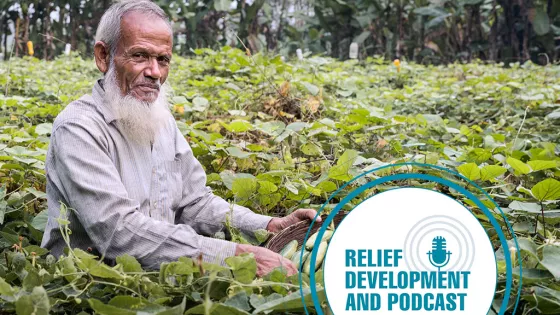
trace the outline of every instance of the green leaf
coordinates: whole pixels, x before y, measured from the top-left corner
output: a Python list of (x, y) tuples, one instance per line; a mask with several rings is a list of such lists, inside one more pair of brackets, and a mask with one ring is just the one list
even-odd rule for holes
[(540, 263), (554, 276), (557, 281), (560, 281), (560, 246), (548, 245), (544, 245), (543, 252), (543, 258)]
[(184, 297), (181, 304), (178, 305), (158, 312), (157, 311), (156, 315), (181, 315), (185, 312), (186, 304), (186, 297)]
[(232, 1), (230, 0), (215, 0), (214, 3), (214, 9), (217, 11), (229, 11)]
[(61, 272), (65, 275), (64, 278), (69, 282), (71, 282), (80, 277), (75, 273), (77, 273), (77, 269), (72, 258), (70, 257), (64, 257), (57, 262), (58, 267), (63, 271)]
[(19, 315), (27, 315), (31, 314), (38, 315), (48, 315), (50, 310), (50, 304), (48, 296), (46, 291), (42, 286), (38, 286), (32, 289), (32, 293), (29, 295), (20, 296), (15, 304), (16, 308), (16, 313)]
[(40, 123), (42, 124), (38, 124), (35, 128), (35, 132), (39, 135), (43, 135), (50, 134), (53, 126), (52, 127), (52, 123)]
[(319, 88), (316, 86), (308, 82), (304, 82), (306, 81), (302, 82), (302, 83), (306, 89), (307, 89), (309, 93), (315, 96), (316, 95), (319, 93)]
[(254, 308), (258, 308), (261, 305), (267, 302), (267, 298), (264, 296), (259, 294), (259, 295), (253, 293), (250, 297), (250, 303)]
[(371, 32), (369, 31), (363, 31), (361, 34), (354, 38), (353, 42), (355, 42), (359, 44), (362, 44), (371, 34)]
[(552, 178), (548, 178), (538, 183), (532, 187), (531, 191), (534, 197), (541, 202), (547, 200), (556, 200), (560, 198), (560, 182)]
[(521, 295), (522, 299), (528, 301), (530, 305), (536, 309), (542, 314), (552, 314), (557, 315), (560, 308), (560, 291), (555, 290), (548, 288), (534, 286), (529, 288), (529, 292), (534, 293), (532, 294)]
[(348, 180), (353, 177), (348, 174), (351, 168), (358, 156), (358, 152), (354, 150), (350, 149), (344, 152), (337, 162), (336, 165), (331, 168), (328, 173), (328, 177), (332, 179), (344, 180)]
[(516, 210), (533, 213), (541, 213), (541, 207), (539, 204), (535, 203), (522, 202), (518, 201), (512, 201), (507, 207), (513, 210)]
[[(260, 306), (253, 311), (253, 314), (267, 313), (272, 311), (281, 312), (294, 312), (303, 310), (302, 296), (299, 290), (284, 297), (272, 300), (260, 305)], [(311, 295), (309, 288), (304, 288), (303, 293), (305, 305), (309, 307), (313, 307), (313, 303)], [(325, 293), (323, 288), (317, 288), (316, 291), (320, 302), (325, 300)]]
[(334, 183), (330, 181), (324, 181), (318, 184), (317, 184), (316, 188), (319, 189), (324, 192), (329, 193), (334, 191), (338, 189), (337, 185)]
[(35, 269), (30, 269), (27, 274), (22, 283), (22, 287), (27, 291), (31, 291), (34, 288), (42, 285), (41, 277), (39, 275)]
[(253, 155), (252, 153), (245, 152), (240, 149), (241, 148), (235, 147), (228, 147), (226, 150), (230, 156), (236, 157), (237, 158), (244, 159), (249, 157)]
[(278, 187), (271, 182), (267, 181), (258, 181), (259, 188), (258, 189), (258, 193), (266, 195), (269, 194), (276, 192), (278, 189)]
[(546, 35), (550, 30), (550, 20), (548, 14), (540, 7), (536, 9), (536, 13), (534, 18), (532, 22), (533, 28), (536, 34), (540, 36)]
[(531, 172), (531, 168), (526, 164), (519, 160), (512, 157), (508, 157), (506, 160), (507, 163), (515, 170), (517, 174), (527, 174)]
[(247, 284), (252, 282), (256, 275), (257, 265), (253, 254), (244, 253), (238, 256), (230, 257), (225, 259), (226, 264), (231, 267), (234, 277), (239, 282)]
[(209, 102), (206, 98), (202, 97), (195, 97), (192, 102), (193, 104), (193, 109), (200, 112), (204, 111), (207, 109)]
[(102, 302), (96, 299), (88, 299), (88, 303), (89, 303), (91, 308), (97, 313), (103, 315), (135, 315), (137, 314), (136, 310), (131, 310), (105, 304)]
[(436, 17), (444, 15), (448, 14), (447, 13), (446, 11), (440, 8), (431, 6), (424, 6), (426, 7), (422, 7), (414, 9), (414, 13), (420, 15)]
[(517, 239), (520, 250), (528, 252), (536, 258), (538, 258), (537, 251), (537, 246), (532, 239), (526, 238), (519, 238)]
[(48, 211), (46, 210), (44, 210), (34, 217), (31, 223), (32, 226), (36, 229), (40, 231), (44, 231), (48, 220)]
[[(522, 276), (523, 282), (524, 284), (539, 283), (549, 280), (553, 277), (548, 271), (539, 269), (523, 268), (522, 271)], [(513, 275), (519, 278), (520, 272), (519, 267), (515, 267), (513, 270)]]
[(257, 180), (254, 178), (237, 178), (233, 180), (232, 187), (232, 191), (235, 195), (238, 200), (249, 200), (257, 190)]
[(254, 232), (254, 234), (256, 239), (259, 244), (261, 244), (268, 240), (268, 239), (270, 236), (272, 234), (265, 229), (259, 229)]
[(176, 274), (186, 275), (190, 275), (195, 272), (195, 265), (193, 259), (188, 257), (180, 257), (177, 263), (181, 263), (176, 265), (180, 266), (180, 268), (176, 268), (175, 273)]
[(213, 303), (209, 308), (208, 314), (206, 311), (204, 303), (193, 307), (185, 312), (185, 315), (193, 314), (194, 315), (203, 315), (207, 314), (218, 315), (250, 315), (250, 313), (236, 308), (231, 306), (226, 305), (219, 303)]
[(229, 131), (236, 133), (245, 132), (253, 129), (253, 125), (249, 122), (244, 120), (234, 120), (225, 128)]
[(533, 193), (528, 189), (522, 186), (520, 186), (516, 187), (516, 189), (517, 191), (532, 197), (534, 198)]
[(483, 2), (485, 0), (462, 0), (464, 6), (465, 5), (477, 5)]
[(118, 271), (95, 259), (95, 256), (91, 255), (80, 249), (74, 249), (74, 253), (78, 259), (77, 263), (80, 268), (88, 270), (91, 275), (98, 277), (112, 279), (121, 280), (125, 277)]
[(496, 165), (486, 165), (480, 170), (481, 180), (485, 181), (493, 179), (495, 179), (500, 176), (506, 173), (507, 169), (503, 167)]
[(112, 298), (106, 306), (110, 306), (126, 310), (133, 310), (137, 312), (137, 314), (141, 313), (156, 314), (175, 314), (179, 315), (184, 311), (186, 299), (183, 299), (182, 303), (172, 308), (166, 308), (165, 306), (150, 302), (148, 300), (136, 297), (119, 295)]
[(474, 163), (468, 163), (460, 166), (456, 169), (460, 172), (459, 173), (466, 177), (468, 179), (472, 181), (476, 180), (481, 178), (481, 172), (477, 165)]
[(224, 184), (229, 190), (233, 190), (233, 182), (235, 179), (242, 178), (248, 178), (255, 179), (255, 178), (252, 174), (242, 173), (234, 173), (233, 171), (227, 170), (225, 171), (224, 171), (219, 174), (221, 179)]
[(306, 155), (311, 156), (320, 156), (322, 153), (322, 151), (320, 147), (313, 143), (308, 143), (310, 142), (303, 144), (300, 148), (302, 152)]
[(116, 258), (116, 262), (122, 266), (124, 272), (142, 272), (143, 270), (140, 264), (136, 259), (128, 254), (123, 254), (125, 255), (119, 256)]
[(248, 297), (246, 292), (245, 291), (241, 291), (225, 301), (224, 300), (224, 305), (230, 306), (240, 310), (249, 311), (251, 310), (251, 307), (248, 302)]
[(0, 296), (10, 296), (10, 297), (14, 296), (14, 290), (1, 276), (0, 279)]
[(36, 245), (29, 245), (31, 246), (24, 247), (24, 249), (30, 256), (33, 251), (38, 256), (42, 256), (48, 254), (49, 252), (49, 250), (44, 248), (42, 248)]
[(532, 160), (534, 161), (529, 161), (527, 164), (531, 167), (532, 171), (538, 171), (546, 169), (554, 168), (558, 167), (558, 163), (557, 161), (539, 160)]

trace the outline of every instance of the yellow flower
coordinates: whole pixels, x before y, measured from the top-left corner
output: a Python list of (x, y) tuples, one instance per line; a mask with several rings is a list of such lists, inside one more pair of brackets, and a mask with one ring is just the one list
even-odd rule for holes
[(397, 69), (397, 72), (400, 72), (401, 68), (401, 64), (399, 59), (395, 59), (393, 63)]
[(35, 55), (34, 54), (33, 43), (30, 41), (27, 42), (28, 54), (31, 56)]

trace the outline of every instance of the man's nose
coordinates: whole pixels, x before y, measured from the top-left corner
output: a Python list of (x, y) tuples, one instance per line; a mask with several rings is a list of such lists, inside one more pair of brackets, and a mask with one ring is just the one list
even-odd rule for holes
[(149, 60), (149, 64), (145, 70), (144, 73), (145, 77), (149, 77), (153, 79), (159, 80), (160, 79), (162, 75), (159, 66), (159, 62), (158, 64), (157, 58), (150, 58)]

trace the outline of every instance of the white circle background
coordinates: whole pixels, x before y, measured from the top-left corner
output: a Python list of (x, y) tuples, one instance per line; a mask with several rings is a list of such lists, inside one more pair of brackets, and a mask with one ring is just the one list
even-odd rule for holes
[[(337, 228), (327, 250), (324, 272), (325, 289), (329, 304), (335, 315), (370, 313), (372, 311), (345, 311), (346, 303), (348, 293), (377, 293), (381, 295), (381, 309), (377, 312), (388, 313), (388, 293), (466, 293), (463, 314), (476, 315), (486, 315), (494, 297), (497, 271), (493, 248), (485, 231), (478, 221), (463, 205), (447, 196), (434, 191), (417, 188), (401, 188), (387, 191), (376, 195), (363, 202), (351, 211)], [(405, 289), (346, 289), (345, 271), (394, 271), (395, 277), (399, 271), (410, 271), (405, 262), (407, 258), (404, 253), (398, 267), (345, 267), (345, 250), (350, 249), (373, 249), (375, 254), (377, 249), (404, 249), (406, 236), (418, 221), (435, 215), (449, 216), (461, 222), (471, 234), (475, 245), (475, 258), (470, 270), (468, 289)], [(429, 266), (427, 252), (431, 250), (433, 236), (440, 235), (447, 238), (447, 249), (453, 253), (449, 265), (454, 265), (453, 255), (463, 254), (463, 259), (467, 258), (464, 245), (459, 252), (458, 246), (463, 240), (457, 239), (442, 229), (452, 229), (449, 225), (431, 225), (418, 234), (415, 244), (421, 241), (418, 246), (419, 252), (424, 254), (424, 264)], [(459, 312), (458, 308), (454, 311), (427, 311), (423, 309), (416, 311), (401, 311), (397, 302), (390, 313), (394, 314), (426, 314)], [(418, 270), (413, 271), (426, 271), (417, 260)], [(423, 240), (418, 239), (428, 231)], [(439, 227), (439, 231), (428, 232)], [(462, 238), (456, 232), (457, 238)], [(377, 262), (377, 256), (372, 260)], [(437, 270), (432, 267), (428, 270)], [(459, 300), (457, 296), (457, 308)]]

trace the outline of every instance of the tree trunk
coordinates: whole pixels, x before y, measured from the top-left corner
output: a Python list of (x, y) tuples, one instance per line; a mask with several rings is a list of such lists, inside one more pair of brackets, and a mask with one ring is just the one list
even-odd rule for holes
[(78, 27), (76, 19), (77, 15), (77, 14), (75, 11), (72, 17), (71, 15), (71, 34), (70, 43), (73, 50), (75, 50), (78, 48), (77, 45), (77, 34), (79, 30)]
[(463, 49), (466, 51), (467, 55), (467, 62), (471, 62), (472, 53), (471, 49), (473, 28), (474, 22), (473, 24), (474, 16), (474, 9), (471, 5), (467, 11), (467, 24), (464, 37), (463, 44)]
[(401, 51), (402, 47), (401, 47), (403, 32), (402, 17), (402, 13), (403, 9), (402, 0), (399, 0), (397, 6), (397, 13), (396, 18), (397, 16), (396, 30), (394, 35), (395, 41), (395, 57), (397, 58), (401, 58)]
[(514, 60), (516, 61), (519, 60), (519, 42), (515, 30), (515, 19), (513, 7), (515, 5), (509, 0), (499, 0), (498, 2), (504, 10), (505, 26), (503, 29), (504, 48), (508, 46), (511, 50), (511, 55), (508, 61), (507, 56), (503, 55), (502, 59), (507, 62)]
[(283, 0), (278, 24), (278, 28), (276, 34), (276, 42), (280, 41), (282, 37), (283, 23), (283, 15), (284, 13), (287, 0)]
[(3, 41), (4, 51), (4, 60), (8, 60), (9, 56), (9, 53), (7, 48), (8, 28), (8, 18), (6, 15), (3, 20), (2, 26), (3, 28), (3, 34), (5, 34)]
[(18, 17), (16, 20), (15, 31), (14, 38), (15, 52), (15, 56), (18, 57), (19, 55), (19, 50), (20, 46), (19, 35), (20, 22), (20, 18)]
[(50, 28), (50, 21), (51, 5), (49, 1), (45, 1), (45, 8), (44, 10), (45, 14), (43, 18), (43, 26), (44, 40), (44, 44), (43, 55), (45, 60), (49, 60), (49, 51), (51, 46), (52, 40), (52, 36)]
[(523, 36), (522, 45), (522, 51), (521, 55), (522, 63), (530, 59), (529, 46), (530, 35), (531, 29), (531, 24), (529, 18), (529, 10), (532, 6), (532, 0), (525, 0), (521, 2), (521, 17), (523, 18), (524, 24)]
[(27, 48), (27, 43), (29, 39), (29, 32), (30, 22), (30, 18), (28, 14), (25, 15), (25, 16), (23, 40), (24, 50), (27, 56), (29, 53), (29, 52)]
[(495, 62), (497, 61), (498, 54), (497, 52), (497, 48), (498, 30), (499, 22), (496, 8), (497, 4), (496, 0), (493, 0), (493, 8), (491, 14), (493, 15), (494, 21), (493, 26), (492, 24), (489, 39), (490, 46), (489, 59)]

